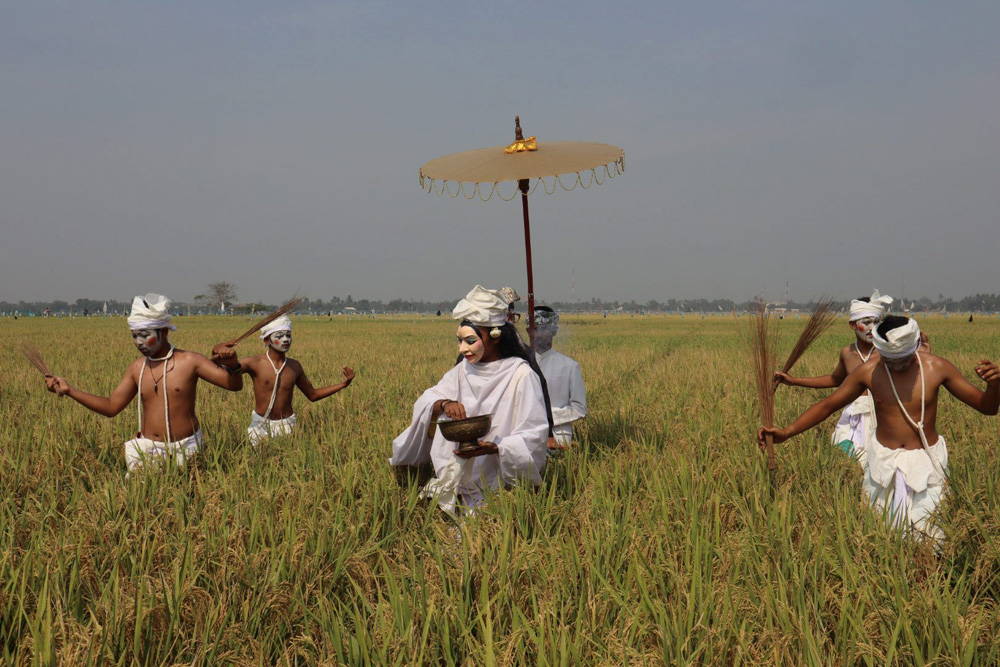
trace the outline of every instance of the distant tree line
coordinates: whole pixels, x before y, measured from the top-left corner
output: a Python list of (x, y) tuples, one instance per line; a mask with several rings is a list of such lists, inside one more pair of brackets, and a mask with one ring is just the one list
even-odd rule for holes
[[(689, 312), (706, 313), (745, 310), (755, 305), (751, 300), (737, 302), (730, 299), (678, 299), (639, 301), (607, 301), (593, 298), (588, 301), (566, 302), (536, 299), (536, 305), (548, 305), (560, 312)], [(395, 299), (387, 301), (358, 298), (348, 295), (345, 299), (338, 296), (327, 299), (305, 299), (297, 312), (326, 313), (434, 313), (440, 309), (444, 315), (448, 313), (461, 296), (435, 301)], [(976, 294), (956, 300), (939, 295), (937, 299), (925, 297), (894, 301), (892, 311), (899, 312), (911, 309), (916, 312), (931, 311), (964, 312), (1000, 312), (1000, 294)], [(120, 314), (127, 311), (131, 303), (114, 300), (78, 299), (71, 303), (65, 301), (35, 302), (12, 302), (0, 301), (0, 313), (43, 313), (47, 308), (54, 314), (82, 314), (85, 310), (92, 315), (102, 314), (105, 302), (108, 314)], [(205, 295), (192, 303), (174, 302), (174, 311), (180, 314), (219, 313), (221, 302), (216, 295)], [(257, 302), (234, 303), (226, 302), (226, 313), (243, 315), (270, 311), (280, 305)], [(791, 302), (780, 306), (790, 309), (811, 310), (814, 302)], [(524, 312), (527, 307), (525, 300), (516, 304), (519, 311)], [(846, 310), (849, 306), (849, 299), (839, 304)], [(235, 289), (224, 296), (235, 298)]]

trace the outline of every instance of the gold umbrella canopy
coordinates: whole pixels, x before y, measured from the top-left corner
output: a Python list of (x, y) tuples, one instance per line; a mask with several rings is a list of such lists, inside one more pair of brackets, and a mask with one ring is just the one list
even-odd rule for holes
[[(507, 146), (477, 149), (450, 155), (433, 160), (422, 166), (419, 173), (421, 188), (428, 192), (447, 193), (454, 198), (461, 194), (467, 199), (478, 197), (486, 202), (495, 193), (506, 202), (521, 193), (525, 241), (528, 294), (528, 334), (534, 344), (534, 301), (528, 196), (541, 185), (546, 193), (552, 194), (558, 185), (569, 192), (579, 186), (585, 189), (624, 172), (624, 150), (613, 145), (591, 142), (537, 142), (536, 137), (524, 138), (518, 117), (515, 117), (515, 141)], [(498, 191), (498, 183), (516, 180), (517, 187), (508, 198)], [(551, 188), (545, 183), (546, 177), (552, 179)], [(466, 190), (466, 183), (473, 185), (471, 192)], [(569, 185), (564, 180), (565, 175), (570, 175)], [(534, 187), (530, 187), (530, 179), (536, 179)], [(451, 182), (458, 184), (453, 192)], [(583, 176), (589, 171), (589, 178)]]
[[(487, 200), (500, 182), (539, 179), (535, 185), (536, 189), (543, 178), (552, 177), (569, 191), (579, 184), (586, 188), (595, 182), (600, 184), (607, 178), (613, 178), (624, 171), (624, 152), (621, 148), (604, 143), (570, 141), (558, 142), (535, 142), (533, 137), (526, 140), (518, 140), (509, 146), (501, 146), (472, 150), (442, 157), (426, 163), (420, 170), (420, 184), (426, 191), (433, 191), (435, 181), (441, 182), (438, 193), (449, 191), (448, 182), (459, 183), (458, 193), (464, 190), (464, 183), (476, 184), (471, 195), (478, 193)], [(573, 173), (572, 185), (567, 185), (561, 177)], [(580, 173), (590, 171), (589, 180)], [(482, 184), (490, 185), (488, 192), (483, 190)]]

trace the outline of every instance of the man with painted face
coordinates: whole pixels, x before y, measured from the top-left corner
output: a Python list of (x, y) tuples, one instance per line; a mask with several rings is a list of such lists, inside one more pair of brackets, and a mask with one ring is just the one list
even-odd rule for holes
[[(507, 304), (500, 293), (477, 285), (454, 309), (453, 318), (460, 321), (456, 334), (461, 359), (437, 384), (423, 393), (414, 406), (412, 424), (392, 443), (393, 455), (389, 462), (395, 466), (415, 466), (432, 463), (436, 476), (421, 492), (422, 497), (435, 498), (442, 509), (450, 513), (471, 510), (485, 502), (485, 494), (504, 485), (523, 483), (538, 485), (546, 463), (548, 424), (537, 364), (522, 343), (513, 324), (506, 321)], [(476, 449), (460, 451), (437, 430), (431, 434), (428, 427), (438, 418), (459, 419), (492, 414), (492, 427)]]
[(553, 340), (558, 331), (559, 315), (551, 307), (539, 306), (535, 310), (536, 329), (535, 334), (535, 351), (539, 366), (548, 383), (555, 437), (559, 448), (565, 449), (572, 440), (572, 423), (586, 417), (588, 413), (586, 403), (585, 388), (579, 364), (574, 360), (552, 349)]
[(292, 400), (295, 386), (310, 400), (314, 402), (335, 394), (350, 385), (356, 375), (350, 367), (343, 367), (344, 382), (316, 389), (307, 377), (299, 361), (286, 357), (292, 342), (292, 321), (286, 314), (262, 328), (260, 336), (266, 347), (264, 354), (244, 359), (242, 363), (244, 371), (251, 376), (253, 383), (255, 406), (247, 432), (251, 443), (256, 445), (269, 437), (292, 434), (296, 421)]
[[(880, 295), (876, 289), (871, 297), (861, 297), (852, 301), (850, 306), (849, 325), (856, 338), (855, 342), (841, 348), (838, 363), (831, 374), (817, 377), (798, 378), (779, 371), (775, 372), (775, 381), (780, 384), (810, 388), (838, 388), (852, 372), (873, 357), (878, 359), (878, 352), (874, 349), (872, 340), (875, 327), (881, 321), (893, 299), (887, 295)], [(864, 393), (845, 408), (833, 432), (832, 443), (847, 454), (855, 457), (863, 468), (866, 464), (867, 448), (875, 433), (874, 409), (869, 393)]]
[(213, 348), (213, 358), (219, 360), (219, 365), (198, 353), (177, 349), (168, 339), (169, 332), (177, 329), (171, 322), (170, 301), (166, 297), (153, 293), (135, 297), (127, 322), (135, 345), (143, 356), (130, 364), (122, 380), (109, 397), (96, 396), (73, 387), (62, 377), (51, 377), (46, 380), (47, 389), (61, 396), (68, 396), (96, 413), (109, 417), (118, 415), (139, 393), (137, 437), (125, 443), (125, 459), (129, 472), (144, 464), (172, 456), (179, 466), (197, 452), (204, 440), (195, 409), (197, 380), (201, 379), (228, 390), (237, 391), (243, 387), (239, 362), (231, 347), (221, 343)]
[(880, 355), (871, 357), (847, 377), (834, 393), (809, 408), (787, 428), (760, 428), (757, 441), (763, 450), (767, 434), (778, 444), (820, 423), (838, 409), (844, 407), (868, 391), (872, 397), (877, 425), (876, 435), (869, 447), (863, 485), (871, 503), (886, 510), (897, 525), (910, 524), (920, 533), (939, 540), (943, 533), (929, 521), (942, 496), (947, 475), (948, 453), (944, 439), (939, 435), (936, 424), (939, 389), (943, 387), (961, 401), (985, 415), (996, 415), (1000, 406), (1000, 369), (992, 362), (983, 358), (975, 368), (977, 375), (986, 382), (986, 391), (979, 390), (949, 361), (922, 350), (919, 326), (915, 320), (899, 316), (889, 316), (873, 331), (873, 344)]

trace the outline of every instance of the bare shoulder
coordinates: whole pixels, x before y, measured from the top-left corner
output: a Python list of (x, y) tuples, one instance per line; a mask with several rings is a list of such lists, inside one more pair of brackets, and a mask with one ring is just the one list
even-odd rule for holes
[(919, 356), (927, 372), (935, 376), (945, 377), (950, 374), (960, 372), (957, 368), (954, 363), (940, 356), (927, 352), (921, 352)]
[(879, 365), (879, 358), (873, 355), (868, 361), (863, 363), (855, 369), (855, 371), (851, 374), (857, 377), (865, 383), (870, 386), (875, 370)]
[(255, 368), (262, 363), (264, 355), (260, 354), (258, 355), (248, 356), (240, 359), (241, 365), (245, 367)]
[(300, 362), (296, 359), (286, 357), (286, 369), (292, 373), (294, 377), (297, 377), (303, 373), (303, 368)]
[(181, 364), (193, 366), (197, 366), (209, 362), (208, 358), (201, 354), (196, 352), (178, 349), (174, 349), (174, 359)]

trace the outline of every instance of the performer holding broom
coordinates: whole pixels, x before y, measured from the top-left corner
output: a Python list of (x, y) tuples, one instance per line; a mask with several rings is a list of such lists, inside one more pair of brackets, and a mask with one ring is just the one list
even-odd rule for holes
[(171, 322), (170, 299), (152, 292), (144, 297), (135, 296), (127, 322), (135, 345), (143, 357), (131, 363), (117, 388), (107, 397), (90, 394), (70, 385), (64, 378), (54, 375), (45, 379), (48, 390), (60, 396), (68, 396), (93, 411), (107, 417), (116, 417), (139, 393), (137, 437), (125, 443), (126, 468), (131, 471), (146, 462), (173, 456), (179, 466), (189, 457), (196, 453), (203, 443), (203, 435), (195, 412), (196, 386), (199, 379), (231, 391), (239, 391), (243, 386), (237, 354), (223, 343), (213, 348), (213, 358), (218, 360), (219, 366), (199, 353), (177, 349), (168, 339), (169, 332), (177, 329)]
[[(799, 378), (777, 370), (775, 374), (775, 383), (808, 388), (833, 388), (841, 386), (849, 374), (873, 357), (878, 360), (878, 352), (874, 350), (872, 339), (875, 326), (880, 323), (893, 299), (887, 295), (880, 295), (876, 289), (871, 297), (861, 297), (852, 301), (850, 307), (849, 325), (856, 338), (855, 342), (841, 348), (837, 365), (829, 375), (815, 377)], [(864, 393), (845, 408), (833, 432), (832, 443), (847, 454), (855, 457), (864, 469), (867, 449), (874, 435), (876, 427), (872, 402), (868, 393)]]
[(266, 348), (263, 354), (244, 359), (242, 364), (244, 371), (252, 377), (255, 402), (255, 409), (251, 416), (251, 423), (247, 430), (250, 441), (255, 445), (270, 437), (291, 434), (297, 422), (292, 403), (294, 388), (298, 388), (309, 400), (314, 402), (335, 394), (351, 384), (355, 376), (351, 367), (343, 367), (344, 382), (316, 389), (307, 377), (300, 362), (286, 356), (292, 342), (292, 320), (286, 315), (282, 315), (261, 329), (261, 336)]
[(869, 391), (873, 401), (877, 430), (868, 451), (863, 487), (872, 503), (888, 511), (894, 524), (908, 523), (923, 534), (939, 540), (942, 532), (931, 524), (930, 518), (943, 496), (948, 464), (947, 447), (936, 426), (939, 390), (942, 386), (964, 403), (986, 415), (996, 415), (1000, 406), (1000, 369), (992, 362), (984, 359), (974, 368), (979, 377), (987, 383), (985, 392), (971, 384), (950, 361), (919, 349), (923, 341), (916, 320), (890, 315), (874, 329), (872, 342), (879, 355), (871, 357), (846, 378), (835, 392), (809, 408), (787, 428), (761, 427), (758, 432), (758, 444), (764, 449), (767, 435), (777, 444), (809, 429)]

